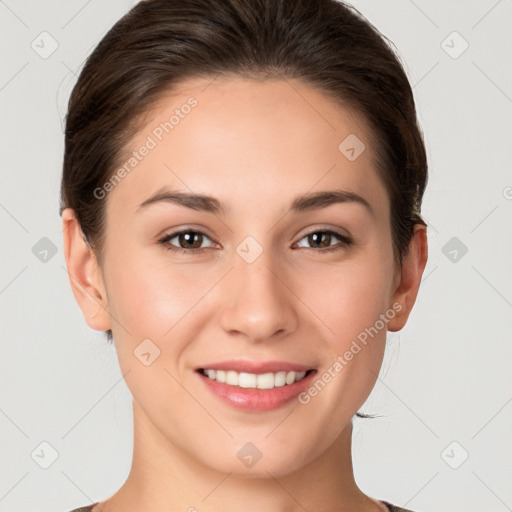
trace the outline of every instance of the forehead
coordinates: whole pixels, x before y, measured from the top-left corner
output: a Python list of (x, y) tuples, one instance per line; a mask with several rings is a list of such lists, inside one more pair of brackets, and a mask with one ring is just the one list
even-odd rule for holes
[(235, 208), (249, 207), (254, 202), (279, 205), (300, 194), (339, 187), (359, 194), (372, 202), (385, 204), (387, 199), (384, 187), (375, 170), (375, 153), (370, 133), (361, 117), (348, 108), (344, 108), (322, 93), (298, 81), (269, 79), (261, 81), (238, 77), (232, 78), (223, 77), (214, 79), (195, 79), (184, 82), (170, 92), (163, 94), (145, 115), (141, 127), (126, 149), (122, 161), (128, 171), (110, 194), (109, 203), (120, 204), (132, 210), (157, 189), (168, 186), (185, 191), (212, 195)]

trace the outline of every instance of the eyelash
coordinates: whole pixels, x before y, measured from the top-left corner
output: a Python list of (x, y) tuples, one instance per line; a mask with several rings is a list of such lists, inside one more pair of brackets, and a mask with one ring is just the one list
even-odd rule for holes
[[(186, 249), (174, 246), (168, 243), (170, 240), (182, 234), (188, 234), (192, 233), (196, 234), (200, 234), (208, 238), (208, 236), (200, 231), (187, 229), (178, 231), (165, 236), (157, 241), (167, 247), (165, 249), (176, 253), (191, 253), (196, 254), (204, 252), (207, 248)], [(326, 230), (318, 230), (305, 234), (299, 241), (313, 234), (321, 233), (331, 235), (333, 235), (341, 241), (341, 244), (337, 244), (323, 249), (309, 248), (318, 252), (325, 253), (343, 249), (353, 245), (353, 240), (349, 237), (333, 230)]]

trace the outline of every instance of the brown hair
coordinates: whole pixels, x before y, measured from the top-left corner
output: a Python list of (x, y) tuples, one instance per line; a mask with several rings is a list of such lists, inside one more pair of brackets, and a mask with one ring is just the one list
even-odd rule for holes
[(66, 122), (60, 214), (66, 206), (74, 209), (85, 239), (94, 250), (100, 264), (104, 239), (105, 201), (98, 199), (93, 192), (114, 174), (126, 145), (136, 133), (144, 113), (167, 91), (189, 78), (233, 75), (254, 78), (297, 78), (359, 114), (368, 125), (375, 140), (376, 165), (390, 197), (392, 235), (395, 259), (401, 267), (416, 223), (426, 225), (420, 215), (421, 202), (427, 180), (427, 161), (422, 135), (417, 123), (413, 94), (404, 70), (388, 41), (354, 8), (336, 0), (143, 0), (138, 3), (109, 30), (86, 61), (70, 97)]

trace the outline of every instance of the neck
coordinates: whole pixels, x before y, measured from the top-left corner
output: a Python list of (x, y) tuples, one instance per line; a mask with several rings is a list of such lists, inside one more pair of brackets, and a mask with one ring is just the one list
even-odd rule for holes
[(334, 510), (341, 512), (357, 510), (363, 512), (382, 510), (375, 500), (368, 497), (357, 487), (353, 473), (351, 450), (352, 422), (343, 429), (334, 443), (319, 457), (292, 473), (277, 477), (270, 474), (265, 478), (240, 477), (230, 473), (222, 473), (201, 464), (163, 436), (155, 427), (139, 405), (134, 400), (134, 450), (131, 471), (125, 483), (115, 495), (100, 504), (102, 512), (126, 512), (140, 510), (147, 512), (159, 512), (163, 510), (179, 510), (191, 512), (211, 511), (236, 512), (242, 509), (246, 512), (264, 511), (297, 512), (307, 510)]

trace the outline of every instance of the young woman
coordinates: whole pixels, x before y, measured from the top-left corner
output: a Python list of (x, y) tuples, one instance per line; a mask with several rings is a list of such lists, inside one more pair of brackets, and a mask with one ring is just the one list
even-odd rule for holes
[(75, 511), (109, 512), (214, 511), (405, 511), (387, 501), (367, 496), (355, 483), (351, 454), (352, 420), (376, 383), (385, 348), (387, 332), (403, 328), (414, 304), (427, 257), (426, 226), (419, 213), (427, 178), (426, 156), (411, 89), (401, 65), (381, 35), (357, 11), (335, 0), (142, 0), (109, 31), (86, 62), (70, 98), (66, 127), (61, 209), (66, 260), (73, 293), (89, 326), (112, 339), (125, 380), (133, 396), (134, 446), (131, 474), (115, 495)]

